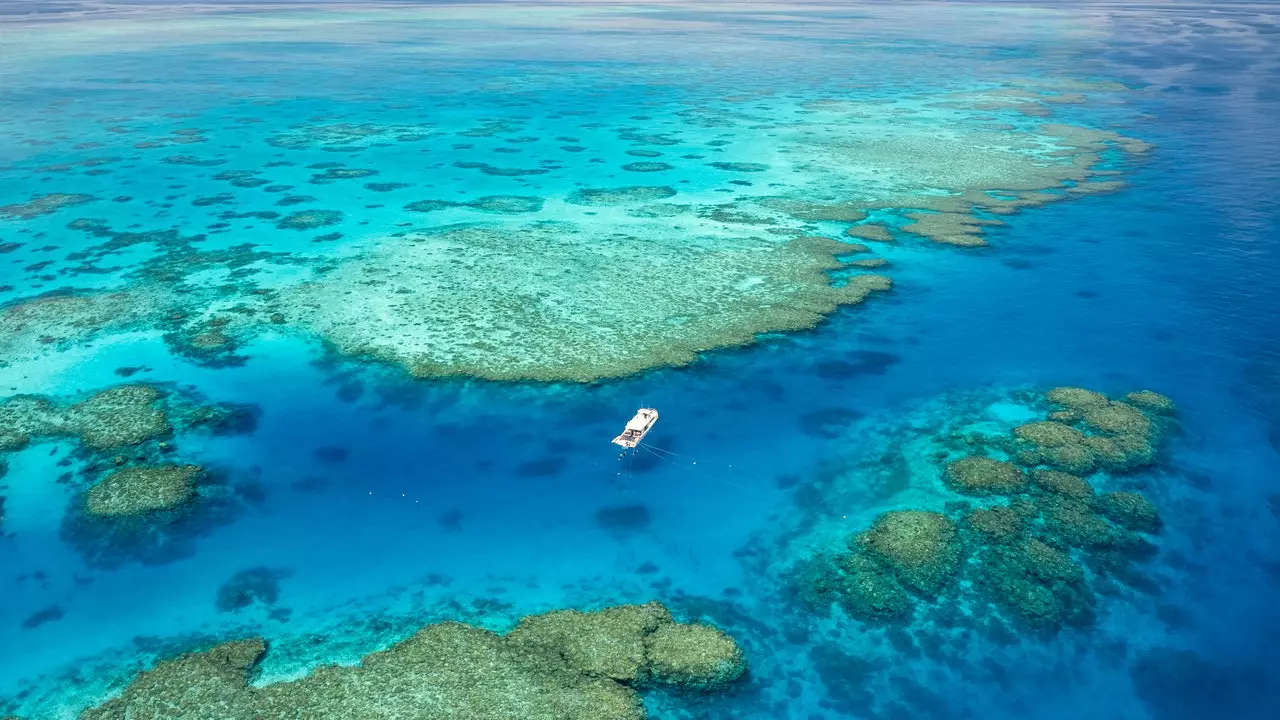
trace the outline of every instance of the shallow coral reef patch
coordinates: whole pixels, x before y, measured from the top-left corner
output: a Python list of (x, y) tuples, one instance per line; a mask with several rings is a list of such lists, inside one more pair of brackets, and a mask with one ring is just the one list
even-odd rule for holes
[(92, 195), (76, 193), (54, 193), (36, 197), (23, 203), (0, 206), (0, 219), (12, 219), (25, 220), (52, 213), (62, 208), (86, 203), (97, 199)]
[(406, 210), (417, 212), (430, 212), (453, 208), (467, 208), (481, 212), (493, 214), (510, 215), (540, 212), (544, 204), (543, 198), (528, 196), (484, 196), (472, 201), (461, 202), (438, 200), (426, 200), (410, 203), (405, 206)]
[(1020, 493), (1027, 488), (1027, 479), (1023, 470), (1011, 463), (980, 456), (970, 456), (949, 464), (944, 471), (944, 476), (947, 486), (955, 492), (972, 496), (982, 496)]
[[(803, 238), (784, 243), (772, 238), (680, 237), (678, 242), (624, 235), (584, 237), (582, 228), (568, 223), (539, 223), (508, 229), (486, 226), (460, 226), (412, 235), (353, 258), (310, 282), (280, 292), (279, 307), (289, 323), (319, 335), (344, 354), (376, 358), (399, 364), (418, 377), (468, 375), (497, 380), (587, 380), (628, 374), (656, 366), (686, 364), (704, 350), (749, 343), (761, 332), (810, 328), (840, 305), (854, 304), (891, 286), (888, 277), (860, 273), (837, 286), (828, 275), (845, 245), (829, 239)], [(631, 261), (640, 255), (649, 257), (643, 264)]]
[(72, 405), (65, 406), (43, 396), (25, 395), (13, 396), (0, 403), (0, 450), (21, 448), (34, 439), (66, 437), (77, 437), (85, 446), (97, 450), (112, 450), (167, 436), (173, 429), (164, 410), (157, 406), (162, 394), (149, 385), (123, 385), (106, 389)]
[(263, 639), (239, 640), (165, 661), (138, 676), (119, 696), (83, 713), (82, 720), (157, 720), (181, 716), (187, 720), (256, 720), (260, 718), (311, 717), (456, 718), (460, 720), (641, 720), (648, 716), (636, 688), (655, 681), (697, 691), (717, 691), (740, 677), (746, 669), (745, 657), (736, 642), (713, 627), (675, 623), (664, 606), (652, 603), (642, 606), (622, 606), (591, 613), (565, 611), (528, 617), (506, 636), (455, 622), (429, 625), (392, 647), (366, 656), (359, 666), (325, 666), (298, 680), (256, 687), (249, 683), (267, 648)]
[(196, 481), (204, 468), (192, 465), (166, 465), (162, 466), (138, 466), (126, 468), (110, 473), (101, 481), (90, 488), (85, 495), (85, 509), (88, 514), (101, 517), (128, 517), (145, 515), (163, 510), (172, 510), (180, 508), (194, 498)]
[(309, 210), (293, 213), (279, 220), (277, 227), (281, 229), (308, 230), (335, 224), (342, 222), (345, 213), (334, 210)]
[(869, 530), (857, 535), (849, 541), (851, 548), (863, 550), (880, 561), (894, 572), (905, 587), (927, 596), (937, 595), (958, 569), (961, 556), (955, 523), (941, 513), (915, 510), (887, 512), (878, 517)]
[(670, 198), (675, 196), (677, 192), (674, 188), (667, 186), (628, 186), (613, 188), (589, 188), (575, 191), (566, 198), (566, 202), (571, 204), (593, 206), (606, 206), (653, 202)]
[[(797, 566), (794, 577), (800, 599), (813, 611), (824, 612), (834, 603), (852, 618), (875, 623), (904, 623), (916, 613), (915, 595), (946, 605), (962, 602), (973, 614), (990, 604), (1021, 626), (1037, 632), (1093, 622), (1098, 605), (1091, 581), (1105, 577), (1142, 585), (1141, 577), (1132, 566), (1151, 557), (1157, 548), (1142, 536), (1158, 534), (1163, 529), (1158, 510), (1144, 495), (1128, 490), (1096, 491), (1090, 477), (1110, 488), (1112, 479), (1154, 461), (1156, 446), (1172, 426), (1173, 402), (1151, 391), (1136, 392), (1137, 403), (1116, 401), (1090, 389), (1061, 387), (1042, 394), (1018, 391), (999, 403), (1014, 418), (1036, 413), (1054, 418), (1006, 424), (1007, 436), (955, 432), (935, 439), (933, 462), (941, 465), (941, 485), (953, 493), (978, 500), (948, 501), (945, 511), (895, 510), (877, 516), (870, 528), (849, 538), (850, 553), (831, 561), (819, 556)], [(1054, 453), (1063, 448), (1079, 448), (1081, 459)], [(1099, 455), (1098, 447), (1114, 447), (1115, 456)], [(978, 453), (953, 459), (955, 452)]]

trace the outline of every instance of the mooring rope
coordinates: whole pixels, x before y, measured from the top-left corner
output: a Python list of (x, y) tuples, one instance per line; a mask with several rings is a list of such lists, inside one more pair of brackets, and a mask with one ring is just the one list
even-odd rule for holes
[[(691, 469), (682, 464), (677, 462), (669, 457), (660, 454), (655, 451), (660, 451), (666, 453), (670, 456), (679, 457), (685, 457), (676, 453), (651, 446), (647, 444), (639, 444), (636, 448), (645, 450), (661, 460), (665, 460), (675, 466), (684, 469)], [(748, 490), (743, 486), (732, 482), (712, 474), (709, 478), (722, 484), (742, 490)], [(697, 460), (693, 460), (688, 464), (691, 466), (697, 464)]]

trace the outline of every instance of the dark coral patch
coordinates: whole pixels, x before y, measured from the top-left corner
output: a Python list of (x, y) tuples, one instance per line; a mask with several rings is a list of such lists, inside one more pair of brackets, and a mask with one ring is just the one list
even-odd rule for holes
[(531, 169), (519, 168), (506, 168), (494, 166), (487, 163), (466, 161), (459, 161), (454, 163), (454, 166), (462, 169), (474, 169), (479, 170), (484, 174), (503, 177), (516, 177), (538, 175), (544, 174), (551, 171), (546, 168), (535, 168)]
[(519, 214), (539, 212), (545, 204), (543, 198), (528, 196), (485, 196), (472, 201), (461, 202), (438, 200), (426, 200), (414, 202), (405, 206), (406, 210), (417, 212), (431, 212), (454, 208), (465, 208), (492, 214)]
[(387, 182), (383, 183), (367, 183), (363, 186), (369, 190), (376, 192), (389, 192), (408, 187), (411, 186), (407, 183), (391, 182)]
[(310, 202), (314, 202), (316, 198), (312, 196), (302, 195), (289, 195), (281, 197), (274, 205), (281, 206), (289, 206), (298, 204), (302, 204)]
[(733, 172), (763, 172), (769, 169), (768, 165), (757, 163), (733, 162), (713, 162), (708, 164), (713, 168)]
[(279, 599), (280, 591), (280, 581), (290, 575), (290, 571), (265, 567), (256, 567), (236, 572), (218, 588), (215, 603), (217, 610), (224, 613), (239, 611), (257, 603), (267, 606), (274, 606)]
[(575, 191), (566, 198), (566, 202), (577, 205), (598, 206), (608, 206), (659, 201), (673, 197), (677, 194), (676, 189), (666, 186), (628, 186), (630, 187), (582, 189)]
[(33, 198), (27, 202), (0, 206), (0, 219), (14, 219), (25, 220), (52, 213), (62, 208), (86, 203), (95, 200), (95, 196), (84, 194), (53, 193)]
[(660, 172), (672, 169), (675, 166), (662, 162), (632, 162), (622, 166), (622, 169), (629, 172)]
[(368, 177), (378, 174), (378, 171), (369, 169), (335, 167), (326, 169), (321, 173), (314, 174), (307, 181), (313, 184), (328, 184), (342, 180), (357, 179)]
[(344, 219), (344, 212), (332, 210), (310, 210), (293, 213), (279, 220), (276, 225), (279, 229), (307, 230), (339, 223)]

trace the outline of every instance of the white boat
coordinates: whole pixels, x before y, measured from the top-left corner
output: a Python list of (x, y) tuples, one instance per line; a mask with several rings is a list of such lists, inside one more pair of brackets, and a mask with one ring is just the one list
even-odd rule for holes
[(622, 433), (613, 439), (614, 444), (627, 448), (635, 448), (652, 428), (658, 419), (658, 413), (656, 409), (648, 408), (640, 408), (635, 415), (626, 425)]

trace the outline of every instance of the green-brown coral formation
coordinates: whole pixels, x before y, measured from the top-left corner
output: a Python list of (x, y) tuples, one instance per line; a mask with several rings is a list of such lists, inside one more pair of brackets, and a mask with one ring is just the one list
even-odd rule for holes
[(251, 432), (256, 425), (258, 410), (253, 404), (208, 403), (188, 389), (160, 389), (146, 384), (123, 384), (104, 389), (80, 399), (31, 395), (18, 395), (0, 399), (0, 452), (20, 450), (30, 443), (73, 438), (85, 449), (112, 460), (117, 466), (127, 460), (119, 451), (129, 449), (131, 461), (141, 461), (142, 456), (154, 451), (165, 453), (172, 452), (173, 446), (168, 441), (172, 436), (194, 430), (223, 435)]
[(156, 668), (142, 673), (127, 687), (122, 696), (81, 714), (81, 720), (160, 720), (164, 718), (189, 717), (193, 720), (250, 718), (255, 710), (252, 696), (244, 690), (249, 675), (267, 648), (262, 639), (249, 639), (219, 645), (205, 652), (189, 653), (159, 664)]
[(544, 202), (543, 198), (532, 196), (484, 196), (471, 201), (463, 202), (440, 200), (426, 200), (410, 203), (405, 206), (406, 210), (417, 212), (431, 212), (453, 208), (467, 208), (490, 214), (512, 215), (538, 212), (543, 208)]
[(912, 612), (912, 602), (907, 592), (897, 580), (892, 570), (862, 553), (854, 552), (840, 558), (838, 571), (833, 574), (830, 591), (843, 610), (852, 617), (865, 621), (884, 622), (906, 619)]
[(1176, 406), (1170, 398), (1150, 390), (1140, 390), (1126, 394), (1124, 400), (1128, 404), (1146, 411), (1163, 414), (1171, 414), (1176, 411)]
[(0, 206), (0, 219), (15, 219), (24, 220), (52, 213), (62, 208), (86, 203), (95, 199), (93, 195), (81, 194), (54, 193), (36, 197), (23, 203)]
[(1093, 619), (1093, 595), (1085, 581), (1083, 569), (1065, 553), (1036, 539), (1027, 539), (1015, 545), (993, 547), (983, 553), (978, 580), (987, 590), (991, 599), (1032, 626), (1054, 628), (1064, 623), (1085, 624)]
[(1065, 496), (1079, 500), (1087, 501), (1094, 496), (1094, 488), (1085, 480), (1078, 476), (1055, 470), (1037, 468), (1030, 473), (1033, 486), (1040, 490)]
[(1097, 458), (1084, 433), (1062, 422), (1041, 421), (1025, 424), (1014, 429), (1014, 435), (1024, 448), (1017, 458), (1021, 463), (1032, 466), (1042, 464), (1070, 473), (1087, 475), (1097, 467)]
[(1112, 402), (1107, 405), (1088, 409), (1083, 413), (1082, 421), (1086, 427), (1099, 433), (1110, 435), (1124, 435), (1146, 437), (1153, 431), (1153, 425), (1146, 415), (1136, 408), (1120, 402)]
[(191, 501), (196, 495), (196, 482), (203, 471), (202, 467), (191, 465), (130, 466), (111, 473), (85, 493), (85, 510), (90, 515), (101, 517), (131, 517), (147, 515), (158, 511), (179, 509)]
[(378, 143), (390, 141), (403, 142), (414, 142), (426, 139), (432, 133), (427, 125), (379, 125), (368, 123), (336, 123), (300, 126), (285, 132), (266, 138), (267, 144), (291, 150), (303, 150), (315, 147), (331, 152), (351, 152), (365, 149)]
[(1052, 534), (1070, 546), (1090, 550), (1112, 547), (1123, 540), (1120, 530), (1109, 523), (1101, 516), (1095, 512), (1093, 505), (1086, 501), (1059, 495), (1047, 495), (1037, 501), (1036, 506), (1041, 515), (1044, 527)]
[(1046, 392), (1046, 399), (1051, 403), (1079, 412), (1107, 405), (1109, 401), (1107, 397), (1101, 393), (1086, 389), (1071, 387), (1058, 387)]
[(874, 223), (865, 223), (852, 226), (846, 230), (846, 235), (852, 238), (876, 242), (893, 242), (892, 236), (886, 227), (880, 224)]
[(306, 230), (318, 228), (336, 224), (342, 221), (344, 217), (344, 212), (333, 210), (310, 210), (296, 212), (282, 218), (277, 222), (277, 227), (281, 229)]
[(127, 331), (143, 323), (156, 322), (166, 302), (148, 289), (136, 288), (127, 292), (71, 294), (67, 293), (48, 294), (0, 307), (0, 363), (32, 358), (68, 344), (88, 342), (103, 333)]
[(1104, 493), (1097, 498), (1097, 508), (1104, 516), (1124, 528), (1142, 533), (1158, 533), (1162, 525), (1158, 511), (1146, 498), (1139, 494), (1131, 492), (1120, 491)]
[(615, 188), (592, 188), (579, 190), (572, 193), (565, 200), (571, 204), (593, 206), (608, 206), (638, 203), (648, 203), (673, 197), (678, 193), (675, 189), (668, 186), (628, 186)]
[[(266, 648), (262, 639), (241, 640), (166, 661), (139, 675), (118, 697), (84, 713), (81, 720), (259, 720), (263, 718), (348, 718), (488, 720), (643, 720), (647, 715), (634, 686), (607, 675), (616, 657), (609, 644), (621, 641), (629, 652), (639, 647), (640, 661), (634, 676), (701, 690), (716, 690), (732, 682), (746, 670), (741, 650), (734, 641), (710, 626), (675, 624), (661, 605), (610, 608), (597, 614), (611, 619), (590, 619), (591, 613), (558, 616), (544, 624), (536, 615), (521, 622), (521, 629), (505, 636), (452, 621), (431, 625), (387, 649), (367, 655), (357, 667), (325, 666), (300, 679), (257, 687), (248, 684)], [(564, 654), (568, 642), (578, 651), (571, 656), (592, 669), (586, 673)]]
[(742, 676), (747, 666), (745, 654), (735, 641), (717, 628), (704, 624), (688, 624), (666, 623), (644, 637), (645, 651), (649, 666), (650, 679), (654, 682), (700, 691), (712, 691), (725, 688)]
[(673, 622), (670, 613), (660, 604), (650, 603), (646, 605), (628, 605), (591, 612), (565, 610), (527, 617), (508, 635), (508, 640), (562, 655), (569, 667), (586, 675), (605, 677), (627, 683), (644, 682), (647, 669), (644, 638), (663, 624)]
[(1008, 543), (1022, 536), (1026, 528), (1025, 519), (1009, 506), (993, 506), (995, 507), (973, 509), (964, 519), (965, 528), (981, 535), (984, 542), (998, 544)]
[(944, 471), (943, 476), (948, 487), (955, 492), (972, 496), (984, 496), (1024, 492), (1028, 484), (1026, 474), (1014, 464), (980, 456), (971, 456), (949, 463)]
[(158, 406), (162, 396), (155, 388), (145, 385), (121, 385), (101, 391), (77, 403), (67, 406), (61, 405), (46, 397), (30, 395), (13, 396), (0, 403), (0, 450), (21, 448), (36, 438), (77, 437), (85, 446), (97, 450), (111, 450), (139, 444), (169, 435), (173, 428), (164, 410)]
[(1156, 447), (1175, 407), (1168, 398), (1148, 390), (1131, 393), (1125, 397), (1133, 402), (1112, 401), (1104, 394), (1082, 388), (1060, 387), (1046, 392), (1045, 399), (1056, 409), (1050, 415), (1051, 421), (1030, 423), (1014, 430), (1018, 443), (1017, 460), (1027, 466), (1043, 465), (1078, 475), (1086, 475), (1098, 469), (1121, 472), (1143, 467), (1154, 462)]
[(954, 522), (941, 513), (915, 510), (887, 512), (877, 517), (870, 529), (851, 538), (849, 547), (856, 551), (861, 550), (890, 568), (906, 588), (927, 596), (936, 596), (958, 570), (961, 557), (960, 546)]
[[(1146, 586), (1133, 564), (1150, 558), (1157, 548), (1142, 535), (1161, 531), (1159, 512), (1139, 493), (1124, 491), (1098, 493), (1085, 474), (1100, 470), (1116, 474), (1153, 461), (1155, 446), (1172, 420), (1173, 402), (1148, 390), (1129, 394), (1125, 403), (1083, 388), (1056, 388), (1046, 394), (1018, 391), (997, 411), (1002, 419), (1012, 404), (1051, 418), (1024, 422), (998, 437), (980, 429), (992, 420), (984, 415), (975, 428), (970, 415), (961, 416), (952, 430), (933, 438), (935, 462), (942, 463), (942, 485), (955, 494), (981, 498), (1008, 496), (1006, 504), (954, 500), (946, 504), (946, 514), (921, 510), (892, 511), (879, 516), (870, 529), (848, 540), (852, 553), (827, 560), (820, 554), (796, 566), (797, 596), (812, 610), (823, 613), (835, 602), (851, 617), (872, 623), (908, 619), (916, 609), (911, 593), (939, 603), (991, 603), (1024, 626), (1046, 629), (1090, 622), (1094, 615), (1094, 595), (1083, 570), (1141, 588)], [(1010, 461), (978, 454), (948, 461), (961, 448), (968, 452), (1005, 454)], [(1064, 447), (1087, 453), (1085, 461), (1067, 463)], [(983, 609), (970, 605), (970, 612), (982, 615)]]
[(173, 428), (163, 410), (154, 406), (161, 398), (159, 391), (147, 385), (126, 385), (104, 390), (68, 408), (67, 418), (71, 427), (75, 428), (82, 443), (92, 448), (106, 450), (134, 445), (169, 434)]

